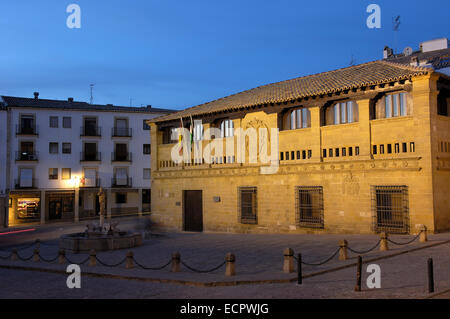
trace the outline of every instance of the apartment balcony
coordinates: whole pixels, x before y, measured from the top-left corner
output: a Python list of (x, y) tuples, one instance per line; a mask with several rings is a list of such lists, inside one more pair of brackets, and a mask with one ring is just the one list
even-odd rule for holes
[(20, 125), (16, 125), (16, 136), (38, 136), (38, 129), (37, 125), (27, 126)]
[(101, 160), (101, 152), (92, 153), (88, 153), (82, 152), (80, 154), (80, 162), (100, 162)]
[(111, 131), (112, 131), (111, 136), (114, 137), (132, 137), (132, 128), (127, 128), (113, 127)]
[(111, 155), (111, 162), (132, 162), (132, 153), (130, 152), (124, 153), (120, 153), (112, 152)]
[(101, 183), (101, 179), (97, 177), (98, 178), (93, 178), (83, 177), (85, 178), (81, 178), (79, 186), (81, 188), (86, 188), (93, 187), (97, 188), (100, 187)]
[(82, 126), (80, 132), (80, 136), (83, 137), (101, 137), (101, 127), (95, 126)]
[(18, 178), (20, 179), (15, 179), (15, 184), (14, 182), (15, 188), (16, 189), (36, 189), (37, 187), (37, 179), (33, 178), (34, 179), (22, 179)]
[(16, 162), (19, 161), (35, 162), (38, 161), (38, 152), (21, 152), (17, 151), (15, 157)]
[(131, 177), (125, 178), (119, 178), (115, 177), (111, 179), (111, 187), (132, 187), (132, 179)]

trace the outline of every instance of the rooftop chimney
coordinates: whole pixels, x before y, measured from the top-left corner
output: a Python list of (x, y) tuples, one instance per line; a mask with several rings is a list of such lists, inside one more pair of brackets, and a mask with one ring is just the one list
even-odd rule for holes
[(74, 101), (73, 97), (69, 97), (68, 100), (68, 102), (72, 103)]
[(393, 49), (389, 48), (391, 47), (385, 46), (383, 52), (383, 58), (386, 59), (393, 56), (394, 55), (393, 53)]
[(39, 92), (34, 92), (34, 98), (37, 99), (38, 99), (39, 95)]

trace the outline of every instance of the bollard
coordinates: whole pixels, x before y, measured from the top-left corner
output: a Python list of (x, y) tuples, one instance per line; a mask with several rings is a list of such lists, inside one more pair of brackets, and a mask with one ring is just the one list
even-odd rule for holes
[(357, 292), (360, 292), (361, 290), (361, 284), (362, 266), (362, 257), (360, 256), (358, 256), (357, 265), (357, 272), (356, 285), (354, 290)]
[(35, 248), (33, 254), (33, 260), (34, 262), (38, 262), (40, 261), (39, 252), (39, 248)]
[(91, 250), (90, 252), (89, 261), (89, 266), (92, 266), (90, 267), (96, 266), (97, 261), (96, 258), (96, 254), (95, 250)]
[(60, 249), (59, 251), (58, 262), (60, 264), (65, 264), (66, 262), (65, 250), (64, 249)]
[(380, 251), (386, 251), (390, 248), (388, 248), (388, 243), (387, 238), (388, 240), (388, 234), (386, 232), (382, 232), (380, 235)]
[(171, 272), (180, 272), (180, 259), (181, 259), (179, 251), (172, 254)]
[(134, 254), (132, 251), (129, 251), (126, 256), (126, 269), (132, 269), (134, 266), (133, 260)]
[(434, 259), (430, 258), (428, 260), (428, 291), (429, 293), (433, 293), (434, 291), (434, 277), (433, 264), (433, 260)]
[(420, 232), (419, 239), (420, 242), (427, 242), (427, 227), (425, 225), (421, 225), (421, 227), (419, 229)]
[(345, 240), (341, 240), (340, 242), (339, 240), (339, 245), (340, 249), (339, 250), (339, 260), (347, 260), (347, 250), (348, 242)]
[(36, 239), (35, 242), (36, 248), (39, 249), (40, 249), (40, 239)]
[(289, 248), (285, 248), (284, 251), (284, 260), (283, 269), (284, 273), (290, 273), (294, 272), (294, 253), (293, 249)]
[(234, 254), (230, 253), (227, 253), (225, 260), (226, 262), (226, 266), (225, 275), (228, 276), (234, 276), (235, 274), (235, 263), (236, 259)]
[(17, 249), (13, 249), (12, 251), (11, 258), (12, 261), (17, 261), (18, 259), (18, 254)]
[(302, 257), (300, 253), (299, 253), (297, 257), (297, 284), (300, 285), (302, 284)]

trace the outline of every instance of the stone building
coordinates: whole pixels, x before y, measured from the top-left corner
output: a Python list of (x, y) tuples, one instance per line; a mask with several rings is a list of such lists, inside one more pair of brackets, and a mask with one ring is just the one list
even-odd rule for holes
[[(190, 231), (311, 233), (373, 233), (384, 231), (395, 233), (416, 233), (419, 225), (426, 225), (433, 233), (450, 229), (450, 77), (432, 67), (421, 67), (407, 61), (391, 62), (391, 58), (262, 86), (151, 120), (152, 174), (152, 219), (162, 227)], [(245, 140), (245, 163), (237, 161), (236, 131), (241, 128), (279, 128), (279, 136), (266, 136), (267, 148), (278, 141), (277, 163), (280, 168), (273, 174), (263, 174), (261, 168), (265, 166), (258, 155), (257, 163), (249, 163), (249, 138)], [(190, 160), (179, 163), (173, 158), (181, 146), (206, 149), (213, 141), (224, 151), (215, 149), (208, 158), (189, 155)], [(184, 128), (190, 128), (193, 121), (193, 142), (179, 141), (176, 136), (182, 122)], [(447, 55), (447, 64), (441, 63), (441, 67), (448, 67), (449, 48), (439, 53), (441, 57)], [(220, 129), (220, 136), (208, 134), (208, 128)], [(265, 145), (258, 136), (258, 147)], [(416, 53), (414, 63), (421, 58)]]

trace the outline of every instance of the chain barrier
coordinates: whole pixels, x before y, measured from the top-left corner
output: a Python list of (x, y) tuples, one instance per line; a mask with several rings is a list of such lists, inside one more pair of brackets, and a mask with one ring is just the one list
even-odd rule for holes
[(353, 249), (348, 246), (347, 247), (348, 250), (356, 254), (365, 254), (370, 252), (377, 248), (381, 242), (381, 238), (376, 244), (377, 245), (375, 245), (369, 249), (364, 251), (360, 251), (356, 250)]
[[(19, 248), (15, 247), (16, 250), (19, 251), (25, 250), (30, 248), (34, 246), (37, 242), (35, 240), (33, 243), (27, 244), (23, 247), (19, 246), (17, 246), (22, 248)], [(7, 252), (12, 252), (12, 250), (2, 249), (0, 247), (0, 251)]]
[[(324, 264), (330, 261), (336, 256), (340, 249), (339, 247), (330, 257), (323, 261), (318, 263), (307, 263), (302, 260), (302, 264), (310, 266), (319, 266)], [(294, 256), (294, 257), (298, 262), (298, 258)]]
[(68, 258), (70, 257), (65, 256), (66, 260), (71, 264), (76, 264), (81, 265), (85, 263), (89, 260), (90, 256), (88, 256), (81, 262), (75, 262), (72, 260)]
[(191, 267), (185, 263), (180, 259), (181, 264), (184, 266), (188, 269), (194, 272), (199, 273), (207, 273), (215, 271), (219, 269), (225, 265), (226, 263), (226, 261), (224, 261), (219, 265), (218, 266), (211, 269), (206, 270), (202, 270), (196, 269), (192, 267)]
[(44, 258), (40, 253), (39, 256), (40, 260), (44, 261), (45, 262), (49, 263), (53, 262), (57, 260), (59, 256), (59, 255), (60, 254), (56, 255), (56, 257), (49, 259)]
[(19, 260), (24, 261), (28, 261), (32, 259), (34, 255), (34, 251), (29, 257), (24, 257), (20, 256), (20, 255), (17, 251), (17, 256)]
[(413, 239), (407, 242), (403, 243), (396, 242), (392, 240), (388, 237), (387, 240), (388, 241), (393, 244), (398, 245), (405, 245), (409, 244), (413, 242), (418, 238), (419, 238), (419, 237), (422, 232), (421, 230)]
[(172, 261), (171, 259), (165, 264), (159, 267), (148, 267), (141, 264), (133, 257), (133, 260), (136, 265), (141, 268), (145, 270), (161, 270), (167, 267)]
[(11, 251), (10, 254), (7, 256), (1, 256), (0, 254), (0, 259), (5, 260), (6, 260), (10, 259), (13, 254)]
[(102, 266), (109, 267), (117, 267), (124, 263), (125, 262), (127, 257), (123, 258), (120, 262), (113, 264), (108, 264), (102, 261), (96, 256), (95, 257), (98, 263), (99, 262)]

